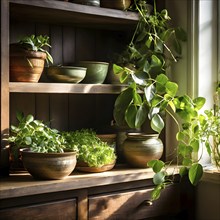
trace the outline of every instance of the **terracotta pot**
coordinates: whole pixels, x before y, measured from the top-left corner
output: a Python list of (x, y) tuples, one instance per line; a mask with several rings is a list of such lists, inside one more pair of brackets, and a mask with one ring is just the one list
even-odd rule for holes
[(133, 133), (128, 133), (126, 139), (123, 144), (123, 153), (127, 163), (133, 167), (142, 168), (146, 168), (147, 166), (147, 162), (154, 159), (160, 159), (162, 155), (163, 151), (163, 144), (161, 140), (159, 139), (157, 134), (153, 134)]
[(104, 165), (100, 167), (89, 167), (88, 164), (82, 161), (77, 161), (76, 168), (76, 170), (84, 172), (96, 173), (103, 172), (113, 169), (113, 168), (115, 165), (115, 161), (112, 162), (112, 163)]
[(75, 152), (53, 153), (37, 153), (29, 151), (29, 149), (21, 149), (22, 159), (23, 164), (27, 171), (36, 179), (62, 179), (66, 177), (71, 174), (74, 169), (76, 165), (76, 154)]
[(122, 10), (126, 10), (131, 4), (131, 0), (100, 0), (100, 6), (102, 7), (116, 9)]
[(10, 81), (15, 82), (38, 82), (43, 71), (44, 66), (46, 57), (46, 53), (37, 51), (31, 51), (20, 48), (17, 44), (13, 44), (11, 45), (10, 46)]

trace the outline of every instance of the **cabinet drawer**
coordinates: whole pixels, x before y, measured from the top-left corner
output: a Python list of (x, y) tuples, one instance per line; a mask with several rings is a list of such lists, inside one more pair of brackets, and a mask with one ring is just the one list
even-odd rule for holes
[(118, 192), (110, 194), (94, 196), (89, 198), (89, 219), (95, 219), (100, 220), (109, 219), (107, 220), (114, 219), (120, 219), (118, 220), (126, 219), (130, 219), (134, 220), (137, 219), (141, 219), (159, 216), (168, 216), (174, 215), (179, 212), (180, 208), (180, 189), (179, 185), (175, 184), (176, 185), (171, 185), (166, 188), (162, 193), (160, 199), (155, 201), (151, 205), (149, 201), (151, 192), (152, 192), (153, 188), (142, 189), (129, 191), (125, 192)]
[(3, 210), (0, 211), (0, 219), (3, 220), (34, 220), (60, 220), (67, 219), (69, 220), (76, 219), (76, 199), (71, 199), (67, 200), (64, 200), (55, 202), (38, 204), (39, 205), (33, 205), (29, 206), (12, 208)]

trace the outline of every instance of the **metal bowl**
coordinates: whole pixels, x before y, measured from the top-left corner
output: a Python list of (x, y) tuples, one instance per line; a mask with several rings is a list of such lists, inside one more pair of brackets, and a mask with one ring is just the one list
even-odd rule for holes
[(131, 4), (131, 0), (100, 0), (100, 6), (105, 8), (109, 8), (122, 10), (126, 10)]
[(109, 63), (104, 62), (90, 61), (80, 61), (79, 64), (80, 67), (84, 67), (87, 68), (86, 75), (84, 79), (83, 78), (82, 83), (95, 84), (102, 84), (105, 80), (107, 75)]
[(62, 179), (66, 177), (71, 174), (74, 169), (76, 165), (76, 154), (75, 152), (53, 153), (40, 153), (32, 152), (28, 149), (21, 149), (22, 161), (25, 168), (35, 179)]
[(49, 68), (48, 66), (46, 73), (47, 71), (47, 77), (56, 82), (67, 83), (78, 83), (82, 81), (86, 75), (86, 71), (87, 69), (83, 67), (65, 66), (50, 66)]

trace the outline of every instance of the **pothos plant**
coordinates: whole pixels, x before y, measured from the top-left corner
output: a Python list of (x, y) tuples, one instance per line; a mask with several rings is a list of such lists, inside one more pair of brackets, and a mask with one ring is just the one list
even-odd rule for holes
[[(154, 0), (153, 14), (149, 14), (145, 5), (145, 1), (134, 0), (134, 8), (139, 12), (140, 18), (130, 43), (122, 54), (119, 60), (113, 67), (115, 74), (120, 74), (120, 79), (121, 83), (128, 82), (127, 87), (116, 99), (114, 109), (114, 117), (116, 122), (119, 126), (123, 126), (127, 125), (131, 128), (140, 128), (149, 117), (151, 128), (156, 132), (160, 133), (164, 127), (164, 121), (161, 115), (165, 113), (169, 116), (176, 122), (178, 129), (176, 136), (178, 142), (177, 151), (177, 164), (183, 166), (178, 170), (181, 176), (188, 174), (190, 181), (194, 186), (202, 178), (203, 168), (198, 159), (194, 158), (193, 155), (198, 153), (201, 134), (201, 126), (200, 122), (201, 118), (199, 111), (203, 106), (206, 98), (200, 97), (193, 99), (187, 95), (177, 96), (178, 92), (178, 84), (170, 80), (166, 74), (166, 69), (173, 62), (177, 62), (181, 55), (181, 42), (186, 40), (186, 34), (182, 28), (173, 28), (169, 26), (169, 22), (170, 18), (166, 9), (159, 12), (156, 9), (156, 4)], [(152, 200), (159, 198), (162, 189), (173, 181), (165, 170), (173, 161), (164, 162), (160, 160), (152, 160), (147, 165), (152, 168), (155, 173), (153, 180), (156, 186), (152, 194)]]

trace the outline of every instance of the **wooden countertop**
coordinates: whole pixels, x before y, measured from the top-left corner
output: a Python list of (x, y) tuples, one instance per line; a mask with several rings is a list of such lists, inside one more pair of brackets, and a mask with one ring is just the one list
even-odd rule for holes
[(99, 173), (86, 173), (78, 172), (74, 171), (71, 175), (62, 180), (35, 180), (29, 173), (25, 172), (14, 174), (10, 174), (10, 177), (1, 178), (0, 183), (0, 199), (11, 198), (20, 196), (33, 195), (41, 193), (59, 192), (61, 191), (72, 190), (90, 187), (127, 182), (147, 179), (151, 179), (154, 174), (150, 168), (141, 169), (133, 168), (121, 167), (117, 167), (110, 171)]

